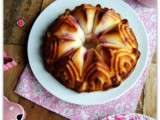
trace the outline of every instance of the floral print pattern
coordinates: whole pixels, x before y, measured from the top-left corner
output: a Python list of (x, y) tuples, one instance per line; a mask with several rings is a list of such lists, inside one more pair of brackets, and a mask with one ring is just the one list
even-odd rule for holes
[(128, 113), (124, 114), (126, 113), (123, 114), (119, 114), (108, 116), (101, 120), (154, 120), (154, 119), (147, 116), (142, 115), (140, 114), (130, 113), (126, 114)]

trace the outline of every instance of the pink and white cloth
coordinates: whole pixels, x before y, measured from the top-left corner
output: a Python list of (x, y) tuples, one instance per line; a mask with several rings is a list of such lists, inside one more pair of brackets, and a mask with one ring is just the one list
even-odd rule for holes
[(129, 114), (122, 113), (124, 114), (120, 114), (112, 115), (108, 116), (101, 120), (155, 120), (151, 118), (150, 117), (139, 114), (133, 113), (127, 113)]
[[(67, 103), (68, 102), (63, 101), (52, 95), (43, 88), (38, 82), (32, 73), (32, 72), (29, 66), (27, 65), (24, 71), (21, 76), (18, 84), (15, 90), (16, 93), (21, 96), (49, 110), (59, 114), (67, 118), (74, 120), (96, 120), (101, 119), (107, 116), (107, 115), (111, 115), (121, 113), (131, 113), (135, 112), (138, 101), (140, 98), (141, 93), (145, 80), (147, 76), (149, 66), (147, 67), (137, 83), (132, 89), (122, 96), (108, 103), (101, 105), (84, 106)], [(148, 33), (149, 39), (149, 46), (150, 44), (149, 53), (149, 57), (148, 66), (151, 62), (151, 59), (155, 50), (156, 46), (156, 39), (157, 33), (156, 28), (157, 26), (156, 11), (154, 8), (150, 8), (144, 7), (139, 4), (134, 0), (129, 0), (129, 3), (134, 9), (136, 11), (140, 18), (144, 23)]]
[(5, 53), (7, 52), (3, 52), (3, 59), (4, 63), (3, 66), (3, 70), (6, 71), (13, 67), (17, 65), (17, 64), (14, 60), (14, 59), (10, 57)]

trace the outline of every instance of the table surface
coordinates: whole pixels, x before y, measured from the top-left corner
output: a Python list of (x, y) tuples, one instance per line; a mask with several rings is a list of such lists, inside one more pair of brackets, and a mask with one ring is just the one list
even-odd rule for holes
[[(4, 48), (8, 55), (14, 58), (18, 64), (18, 65), (10, 70), (5, 72), (4, 75), (4, 95), (10, 100), (18, 103), (22, 105), (24, 108), (27, 114), (27, 116), (26, 120), (47, 120), (59, 120), (63, 120), (67, 119), (63, 117), (45, 109), (28, 100), (25, 99), (15, 94), (14, 91), (15, 88), (19, 78), (28, 60), (27, 58), (26, 49), (27, 42), (30, 29), (36, 18), (44, 8), (54, 1), (55, 0), (5, 0), (4, 3)], [(148, 85), (152, 82), (147, 82), (143, 91), (141, 97), (140, 101), (137, 107), (137, 112), (139, 113), (143, 113), (150, 116), (155, 117), (156, 113), (155, 102), (156, 93), (151, 93), (154, 94), (154, 98), (151, 99), (151, 97), (146, 97), (150, 94), (144, 89), (149, 89), (148, 91), (152, 91), (150, 89), (155, 89), (153, 85)], [(156, 77), (156, 55), (154, 55), (152, 62), (150, 66), (149, 76), (146, 81), (151, 81), (154, 83), (156, 80), (155, 75)], [(16, 23), (18, 19), (22, 19), (26, 22), (23, 28), (19, 28)], [(152, 110), (147, 108), (148, 103), (154, 103), (153, 105), (149, 106)]]

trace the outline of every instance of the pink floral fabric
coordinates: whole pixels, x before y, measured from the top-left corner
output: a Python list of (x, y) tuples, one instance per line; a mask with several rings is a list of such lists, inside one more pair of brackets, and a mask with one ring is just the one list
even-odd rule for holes
[[(32, 73), (32, 72), (29, 66), (27, 65), (25, 69), (20, 78), (19, 83), (17, 86), (15, 91), (17, 94), (22, 96), (29, 100), (30, 100), (39, 105), (40, 105), (49, 110), (57, 113), (63, 116), (72, 120), (98, 120), (103, 118), (107, 115), (111, 115), (121, 113), (131, 113), (135, 112), (138, 101), (140, 97), (141, 91), (143, 87), (148, 71), (148, 66), (145, 70), (137, 83), (132, 89), (122, 96), (108, 103), (101, 105), (82, 106), (80, 105), (71, 104), (61, 100), (47, 92), (38, 82)], [(157, 25), (156, 16), (156, 10), (152, 8), (147, 8), (142, 6), (135, 1), (133, 0), (129, 0), (129, 3), (134, 9), (136, 11), (140, 18), (144, 23), (148, 33), (149, 37), (149, 42), (150, 46), (149, 51), (149, 58), (148, 65), (150, 64), (151, 60), (152, 57), (155, 50), (156, 44), (156, 29)]]
[(122, 114), (119, 114), (108, 116), (105, 118), (101, 120), (155, 120), (151, 118), (150, 117), (139, 114), (132, 113), (124, 114), (126, 113)]
[(3, 52), (3, 58), (4, 62), (3, 66), (3, 70), (6, 71), (17, 65), (17, 63), (13, 60), (14, 59), (10, 57), (5, 53), (7, 52)]

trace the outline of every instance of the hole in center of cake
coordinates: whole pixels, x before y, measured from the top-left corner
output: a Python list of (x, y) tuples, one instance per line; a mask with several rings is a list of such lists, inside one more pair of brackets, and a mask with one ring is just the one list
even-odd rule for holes
[(85, 48), (89, 49), (94, 48), (95, 49), (96, 48), (98, 43), (97, 44), (97, 39), (95, 38), (98, 38), (94, 35), (87, 35), (85, 42), (83, 44)]
[(88, 49), (95, 48), (97, 47), (97, 43), (92, 41), (88, 42), (90, 41), (86, 41), (83, 45), (84, 45), (84, 47)]

